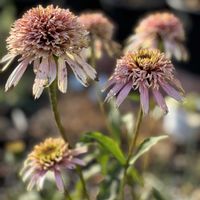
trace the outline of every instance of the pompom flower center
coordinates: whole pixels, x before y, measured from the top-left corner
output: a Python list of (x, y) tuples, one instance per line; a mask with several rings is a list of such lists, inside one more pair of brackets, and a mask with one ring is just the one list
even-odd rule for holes
[(158, 67), (157, 63), (161, 57), (161, 53), (159, 51), (155, 50), (142, 49), (137, 52), (131, 55), (134, 65), (130, 65), (134, 68), (138, 68), (142, 70), (151, 71)]
[[(54, 163), (59, 163), (62, 159), (67, 148), (67, 146), (62, 140), (58, 139), (56, 140), (58, 141), (53, 141), (50, 139), (46, 141), (45, 142), (45, 143), (38, 145), (37, 145), (32, 153), (31, 157), (33, 157), (37, 160), (38, 160), (41, 165), (42, 165), (44, 169), (50, 168), (56, 164)], [(53, 144), (51, 143), (54, 142)]]

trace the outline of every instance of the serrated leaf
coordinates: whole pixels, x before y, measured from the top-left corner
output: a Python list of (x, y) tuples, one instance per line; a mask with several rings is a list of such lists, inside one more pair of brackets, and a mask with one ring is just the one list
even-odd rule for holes
[(153, 137), (148, 138), (143, 141), (138, 148), (138, 149), (135, 155), (130, 159), (130, 163), (128, 164), (132, 164), (131, 165), (135, 163), (136, 160), (148, 151), (156, 144), (161, 140), (165, 139), (169, 136), (164, 135), (163, 136)]
[(108, 151), (123, 165), (125, 165), (126, 161), (126, 159), (119, 146), (117, 142), (116, 142), (111, 138), (102, 134), (103, 133), (97, 132), (92, 132), (85, 134), (82, 140), (84, 142), (91, 142), (93, 140), (97, 141), (104, 149)]

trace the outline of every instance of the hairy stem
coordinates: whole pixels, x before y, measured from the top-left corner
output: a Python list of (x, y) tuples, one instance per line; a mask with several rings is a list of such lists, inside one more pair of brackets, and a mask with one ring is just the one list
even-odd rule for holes
[(142, 118), (143, 114), (141, 106), (140, 107), (138, 113), (136, 122), (134, 130), (134, 134), (129, 147), (128, 156), (127, 155), (126, 165), (124, 167), (124, 171), (121, 184), (120, 189), (120, 191), (119, 200), (124, 200), (124, 190), (126, 183), (127, 177), (127, 173), (129, 166), (129, 162), (133, 153), (135, 149), (139, 133), (140, 126), (142, 121)]
[(57, 88), (56, 81), (54, 81), (49, 87), (48, 89), (50, 102), (51, 103), (51, 107), (54, 115), (54, 118), (56, 122), (56, 124), (62, 137), (65, 141), (66, 142), (68, 142), (67, 136), (66, 136), (64, 127), (63, 126), (61, 122), (61, 119), (58, 111), (57, 98)]

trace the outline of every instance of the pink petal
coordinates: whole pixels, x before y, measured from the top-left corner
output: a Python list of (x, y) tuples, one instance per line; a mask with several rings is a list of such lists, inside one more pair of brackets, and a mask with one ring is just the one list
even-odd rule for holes
[(149, 110), (149, 92), (147, 87), (141, 85), (139, 88), (140, 96), (140, 100), (141, 104), (144, 114), (147, 114)]
[(27, 68), (29, 61), (29, 59), (26, 59), (24, 60), (20, 63), (19, 64), (11, 74), (8, 79), (5, 86), (5, 91), (7, 91), (10, 87), (15, 86), (16, 86), (19, 81)]
[(163, 109), (166, 114), (168, 111), (168, 109), (164, 99), (162, 95), (159, 90), (154, 89), (152, 90), (154, 97), (154, 98), (159, 106)]
[(72, 162), (75, 164), (77, 164), (81, 166), (85, 166), (87, 164), (82, 160), (77, 158), (73, 158), (71, 161)]
[(40, 64), (40, 59), (38, 58), (39, 59), (35, 59), (33, 63), (33, 70), (35, 74), (36, 74), (39, 68)]
[(48, 58), (44, 57), (46, 58), (42, 58), (42, 62), (41, 62), (36, 74), (36, 76), (33, 86), (33, 94), (35, 97), (35, 99), (39, 98), (42, 93), (44, 89), (44, 87), (46, 87), (49, 83), (48, 79), (49, 73), (49, 67)]
[(166, 82), (164, 83), (160, 83), (162, 87), (167, 94), (172, 97), (178, 101), (182, 101), (183, 98), (178, 91), (177, 91), (171, 86), (167, 83)]
[(81, 65), (83, 69), (89, 77), (93, 80), (95, 80), (97, 72), (96, 74), (96, 70), (87, 63), (86, 63), (84, 59), (78, 56), (74, 56), (76, 60), (80, 65), (80, 67)]
[(54, 173), (57, 187), (59, 191), (64, 191), (64, 185), (60, 171), (56, 170), (55, 169)]
[(113, 96), (117, 95), (118, 92), (123, 88), (124, 84), (122, 83), (118, 83), (120, 84), (117, 84), (112, 88), (111, 89), (107, 95), (105, 99), (105, 101), (109, 101)]
[(0, 61), (0, 63), (6, 63), (0, 71), (2, 72), (6, 70), (10, 65), (16, 56), (11, 54), (8, 54), (4, 56)]
[(79, 147), (73, 150), (71, 150), (71, 155), (76, 156), (87, 152), (87, 150), (88, 150), (86, 146), (82, 146), (84, 147)]
[(109, 79), (106, 84), (105, 84), (101, 90), (103, 92), (113, 85), (116, 81), (113, 79)]
[(79, 64), (75, 62), (70, 58), (69, 58), (66, 60), (69, 65), (74, 73), (74, 74), (79, 82), (86, 87), (87, 87), (87, 77), (85, 73), (81, 67), (82, 66), (77, 65)]
[(119, 107), (121, 103), (122, 103), (129, 93), (132, 88), (132, 82), (129, 82), (129, 83), (125, 85), (119, 93), (116, 100), (116, 105)]
[(49, 86), (56, 78), (57, 70), (56, 63), (53, 57), (51, 57), (53, 56), (49, 57), (49, 78), (48, 76), (49, 80)]
[(66, 66), (65, 61), (63, 58), (59, 57), (58, 60), (58, 87), (61, 92), (65, 93), (67, 90), (67, 70)]

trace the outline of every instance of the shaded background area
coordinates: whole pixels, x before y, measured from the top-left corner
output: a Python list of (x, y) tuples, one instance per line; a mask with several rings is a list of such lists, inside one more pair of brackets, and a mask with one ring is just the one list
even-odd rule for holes
[[(47, 1), (25, 0), (0, 0), (0, 57), (6, 53), (5, 40), (7, 38), (10, 27), (14, 20), (21, 17), (22, 13), (28, 9), (39, 4), (46, 5), (51, 4), (58, 5), (64, 8), (69, 8), (77, 14), (86, 10), (102, 10), (116, 23), (117, 29), (115, 37), (117, 41), (123, 44), (124, 40), (132, 33), (132, 30), (140, 18), (150, 12), (168, 10), (173, 12), (180, 17), (184, 24), (187, 37), (186, 45), (190, 54), (190, 61), (186, 63), (178, 63), (174, 62), (178, 72), (177, 73), (184, 86), (188, 95), (186, 103), (181, 106), (170, 100), (168, 102), (170, 106), (170, 114), (165, 117), (154, 117), (160, 115), (156, 108), (147, 120), (146, 118), (141, 131), (143, 137), (150, 135), (157, 135), (163, 133), (169, 133), (171, 137), (169, 140), (156, 146), (151, 153), (138, 164), (139, 169), (147, 168), (147, 186), (143, 189), (148, 193), (148, 184), (155, 184), (160, 185), (161, 189), (173, 200), (200, 200), (200, 152), (200, 98), (199, 94), (200, 90), (200, 61), (199, 57), (200, 31), (200, 0), (98, 0), (51, 0)], [(0, 94), (0, 200), (20, 200), (29, 199), (33, 200), (54, 199), (61, 199), (60, 194), (48, 191), (54, 191), (54, 185), (50, 180), (46, 190), (40, 193), (33, 192), (27, 193), (24, 186), (19, 178), (18, 173), (25, 157), (32, 147), (43, 139), (49, 136), (56, 136), (57, 132), (48, 103), (48, 96), (45, 92), (38, 101), (34, 101), (31, 91), (34, 77), (31, 66), (16, 88), (4, 94), (3, 89), (5, 82), (16, 63), (13, 63), (11, 68), (0, 76), (0, 83), (1, 87)], [(69, 136), (71, 141), (75, 143), (79, 138), (81, 133), (92, 130), (98, 130), (107, 133), (104, 118), (100, 112), (96, 101), (95, 90), (93, 86), (85, 89), (75, 80), (73, 75), (70, 75), (69, 92), (65, 95), (60, 94), (59, 106), (65, 128)], [(115, 60), (105, 55), (98, 63), (98, 70), (101, 82), (104, 82), (114, 68)], [(138, 103), (131, 103), (127, 100), (122, 106), (120, 110), (123, 115), (130, 112), (135, 113), (135, 108)], [(121, 134), (125, 136), (126, 130), (126, 123), (122, 122), (121, 127)], [(91, 179), (91, 188), (98, 184), (98, 178)]]

